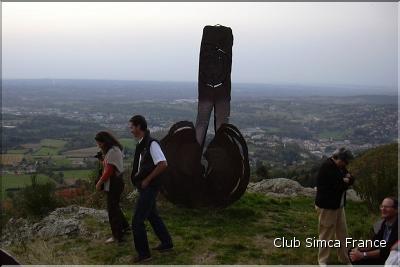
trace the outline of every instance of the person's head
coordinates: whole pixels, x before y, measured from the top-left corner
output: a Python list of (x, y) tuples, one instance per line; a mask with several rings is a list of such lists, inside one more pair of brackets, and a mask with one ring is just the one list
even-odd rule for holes
[(380, 206), (381, 215), (382, 219), (389, 220), (396, 218), (398, 215), (398, 199), (394, 197), (386, 197), (382, 202)]
[(338, 167), (346, 167), (349, 163), (350, 161), (354, 159), (354, 157), (351, 151), (343, 147), (339, 149), (338, 149), (333, 153), (332, 157)]
[(104, 154), (108, 152), (108, 150), (114, 146), (116, 146), (120, 149), (122, 150), (123, 148), (119, 141), (110, 133), (105, 131), (101, 131), (96, 134), (95, 139), (98, 147), (102, 150)]
[(135, 115), (129, 120), (130, 124), (131, 133), (135, 136), (134, 137), (139, 139), (143, 137), (145, 134), (147, 130), (147, 123), (145, 118), (141, 115)]

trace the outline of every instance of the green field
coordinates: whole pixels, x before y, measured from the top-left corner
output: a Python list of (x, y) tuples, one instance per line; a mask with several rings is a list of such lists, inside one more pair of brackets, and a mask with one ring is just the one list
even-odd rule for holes
[(64, 147), (67, 142), (63, 140), (55, 139), (42, 139), (40, 143), (42, 147), (43, 146), (52, 147), (56, 148), (60, 148)]
[(89, 178), (90, 173), (91, 175), (92, 170), (68, 170), (64, 171), (60, 170), (62, 171), (56, 171), (54, 172), (58, 172), (56, 173), (61, 172), (64, 174), (64, 178), (72, 178), (88, 180)]
[[(191, 209), (179, 208), (163, 201), (159, 209), (172, 236), (175, 247), (173, 251), (168, 253), (153, 253), (153, 260), (147, 264), (257, 264), (317, 264), (317, 249), (304, 247), (304, 238), (309, 237), (317, 237), (317, 215), (315, 211), (313, 199), (302, 197), (282, 199), (247, 193), (236, 203), (225, 209)], [(111, 235), (108, 223), (101, 223), (92, 218), (87, 218), (84, 222), (89, 232), (96, 233), (98, 237), (87, 236), (59, 237), (48, 240), (37, 240), (26, 242), (24, 246), (15, 246), (8, 249), (24, 264), (119, 264), (126, 265), (133, 264), (132, 260), (135, 255), (132, 244), (132, 234), (127, 235), (127, 242), (120, 245), (116, 244), (104, 244), (104, 240)], [(368, 211), (364, 204), (350, 202), (346, 208), (349, 231), (349, 236), (355, 238), (369, 238), (369, 230), (376, 216)], [(303, 241), (303, 246), (296, 248), (275, 248), (272, 241), (278, 237), (291, 238), (295, 237)], [(150, 247), (156, 246), (159, 242), (148, 226)], [(331, 264), (337, 264), (335, 248), (331, 251)], [(125, 209), (128, 221), (130, 221), (132, 214), (130, 206)]]
[(49, 156), (58, 155), (58, 154), (60, 150), (59, 148), (51, 147), (42, 147), (38, 150), (36, 151), (31, 155), (36, 156)]
[(119, 140), (121, 144), (122, 144), (124, 148), (127, 148), (133, 150), (135, 148), (136, 144), (136, 140), (135, 140), (132, 138), (123, 138), (119, 139)]
[[(1, 187), (2, 199), (5, 195), (5, 190), (8, 188), (22, 188), (27, 185), (31, 185), (31, 175), (27, 174), (6, 174), (1, 176)], [(90, 170), (70, 170), (64, 171), (54, 171), (54, 173), (62, 172), (65, 179), (79, 179), (88, 180), (92, 171)], [(51, 182), (55, 182), (51, 178), (46, 175), (42, 174), (37, 174), (37, 181), (40, 183)]]
[[(72, 158), (80, 157), (89, 155), (92, 156), (98, 151), (98, 147), (93, 147), (85, 149), (73, 150), (66, 153), (68, 155), (60, 155), (60, 151), (63, 149), (67, 142), (68, 141), (57, 139), (42, 139), (38, 144), (24, 144), (25, 149), (20, 149), (10, 150), (11, 153), (1, 155), (2, 163), (8, 165), (12, 165), (17, 163), (24, 159), (31, 163), (40, 159), (49, 160), (49, 168), (52, 168), (55, 173), (61, 172), (64, 174), (64, 178), (69, 179), (83, 179), (87, 180), (90, 176), (91, 170), (68, 170), (72, 167)], [(29, 174), (7, 174), (2, 176), (2, 197), (7, 188), (20, 188), (31, 184), (31, 179)], [(51, 178), (43, 174), (38, 174), (38, 182), (45, 182), (49, 181), (54, 182)], [(27, 153), (30, 149), (34, 151), (31, 153)], [(64, 168), (69, 169), (64, 171)]]
[(28, 152), (30, 150), (26, 149), (14, 149), (10, 150), (7, 150), (7, 153), (10, 154), (24, 154)]
[(63, 140), (55, 139), (42, 139), (40, 143), (40, 148), (33, 153), (32, 155), (35, 156), (50, 156), (57, 155), (59, 154), (61, 149), (64, 147), (67, 142)]
[[(2, 198), (6, 197), (5, 196), (5, 190), (8, 188), (23, 188), (24, 186), (31, 185), (31, 176), (28, 174), (23, 174), (19, 175), (15, 174), (6, 174), (1, 176), (1, 186), (2, 192), (1, 190)], [(39, 174), (38, 176), (37, 174), (37, 182), (40, 183), (52, 182), (54, 181), (47, 176), (43, 174)]]
[(58, 155), (56, 156), (52, 156), (51, 158), (53, 162), (55, 168), (70, 168), (72, 165), (72, 160), (64, 156)]

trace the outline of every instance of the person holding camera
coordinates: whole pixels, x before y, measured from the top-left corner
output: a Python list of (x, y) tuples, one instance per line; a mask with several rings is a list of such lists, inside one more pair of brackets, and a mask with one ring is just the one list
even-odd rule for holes
[[(338, 250), (338, 255), (339, 261), (346, 264), (350, 264), (350, 260), (348, 256), (348, 252), (346, 246), (346, 240), (348, 233), (344, 207), (346, 203), (346, 191), (349, 186), (353, 184), (355, 179), (346, 168), (349, 162), (354, 158), (351, 152), (345, 148), (340, 148), (334, 152), (332, 156), (327, 159), (320, 167), (317, 177), (317, 191), (315, 200), (315, 204), (319, 219), (319, 224), (318, 228), (320, 240), (332, 240), (335, 236), (337, 240), (340, 240), (341, 246)], [(318, 262), (321, 265), (327, 265), (327, 261), (329, 257), (330, 251), (330, 247), (319, 247)]]
[(95, 139), (98, 147), (101, 149), (102, 155), (97, 155), (103, 164), (103, 170), (101, 176), (96, 184), (96, 190), (100, 191), (103, 190), (107, 193), (107, 210), (112, 233), (112, 237), (108, 238), (105, 242), (110, 243), (117, 241), (122, 243), (124, 233), (129, 229), (129, 225), (119, 205), (121, 195), (124, 189), (123, 174), (123, 156), (122, 151), (123, 147), (115, 137), (109, 133), (104, 131), (102, 131), (96, 134)]

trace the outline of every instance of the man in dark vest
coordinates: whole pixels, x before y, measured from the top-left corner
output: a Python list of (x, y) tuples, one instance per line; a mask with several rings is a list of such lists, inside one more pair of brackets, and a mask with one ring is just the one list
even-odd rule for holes
[[(338, 255), (339, 261), (345, 264), (350, 264), (350, 260), (348, 256), (348, 251), (346, 247), (346, 238), (348, 237), (347, 226), (344, 208), (346, 201), (346, 191), (350, 185), (354, 184), (354, 178), (346, 168), (348, 164), (353, 158), (352, 153), (345, 148), (340, 148), (334, 152), (330, 158), (326, 159), (320, 168), (317, 177), (317, 190), (315, 202), (316, 209), (318, 214), (319, 222), (318, 228), (320, 240), (333, 240), (335, 236), (341, 242), (341, 246), (338, 250)], [(319, 265), (325, 266), (329, 257), (330, 251), (330, 246), (325, 247), (319, 247), (318, 258)]]
[(167, 169), (167, 162), (164, 154), (157, 140), (151, 137), (147, 127), (147, 123), (144, 117), (140, 115), (135, 115), (130, 120), (130, 124), (131, 132), (138, 141), (135, 152), (132, 172), (131, 177), (132, 182), (139, 192), (139, 196), (137, 201), (134, 215), (132, 221), (132, 226), (135, 248), (139, 256), (135, 260), (136, 263), (151, 260), (151, 256), (148, 243), (147, 235), (144, 222), (147, 219), (150, 223), (155, 233), (162, 243), (153, 249), (162, 252), (170, 250), (173, 248), (172, 240), (168, 231), (162, 219), (158, 214), (156, 206), (156, 199), (160, 185), (160, 175)]

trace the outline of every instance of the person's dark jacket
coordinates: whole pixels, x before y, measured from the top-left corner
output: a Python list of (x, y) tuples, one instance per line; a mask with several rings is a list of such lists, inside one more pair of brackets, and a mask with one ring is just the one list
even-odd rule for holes
[[(380, 253), (378, 261), (379, 261), (379, 264), (384, 264), (390, 253), (390, 250), (393, 245), (397, 242), (398, 238), (398, 219), (392, 224), (392, 229), (385, 247), (378, 248), (380, 249)], [(374, 235), (373, 240), (384, 240), (383, 236), (386, 226), (385, 221), (383, 220), (380, 227), (378, 232)]]
[[(141, 190), (141, 184), (144, 179), (154, 170), (156, 166), (153, 161), (150, 151), (150, 147), (152, 142), (159, 142), (152, 137), (148, 131), (147, 131), (141, 142), (136, 145), (135, 155), (134, 156), (133, 167), (131, 175), (131, 180), (134, 186)], [(154, 177), (148, 186), (157, 187), (160, 185), (160, 181), (159, 177)], [(139, 170), (139, 159), (141, 155), (140, 168)]]
[[(354, 179), (352, 176), (349, 183), (344, 182), (343, 179), (348, 172), (346, 168), (339, 168), (335, 163), (332, 158), (329, 158), (325, 161), (324, 161), (319, 170), (317, 177), (317, 191), (315, 201), (316, 206), (320, 208), (329, 209), (339, 209), (343, 193), (348, 189), (348, 187), (354, 183)], [(344, 196), (344, 206), (346, 202), (346, 193)]]

